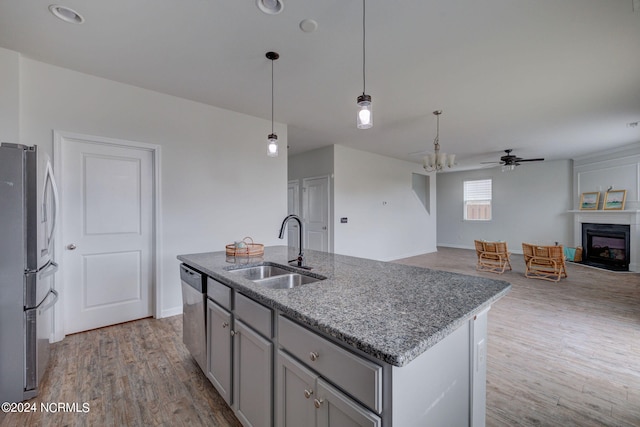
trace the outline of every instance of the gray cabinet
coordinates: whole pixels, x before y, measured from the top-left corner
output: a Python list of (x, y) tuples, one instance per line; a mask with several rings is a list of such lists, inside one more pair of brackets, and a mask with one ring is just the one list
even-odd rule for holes
[(207, 376), (226, 402), (231, 406), (238, 418), (245, 427), (271, 427), (273, 423), (273, 374), (272, 310), (259, 304), (225, 285), (208, 277), (207, 326)]
[(273, 345), (271, 341), (266, 339), (240, 320), (235, 319), (234, 328), (234, 402), (233, 406), (237, 416), (244, 426), (265, 427), (272, 425), (272, 387)]
[(313, 372), (281, 350), (278, 352), (277, 371), (277, 387), (276, 391), (277, 413), (277, 426), (284, 427), (314, 426), (316, 413), (313, 401), (316, 396), (316, 383), (318, 375)]
[[(382, 367), (341, 348), (313, 332), (283, 317), (278, 317), (279, 343), (283, 349), (278, 352), (277, 399), (277, 418), (279, 426), (340, 427), (358, 426), (365, 427), (381, 427), (382, 421), (376, 412), (381, 409)], [(339, 390), (337, 386), (350, 393), (349, 395)]]
[(321, 378), (317, 379), (317, 396), (314, 400), (314, 406), (318, 409), (316, 427), (381, 427), (381, 419), (375, 414), (359, 405), (353, 400), (332, 386)]
[(214, 302), (210, 298), (207, 302), (207, 329), (208, 333), (207, 342), (207, 364), (206, 375), (226, 402), (230, 405), (232, 404), (232, 384), (231, 380), (232, 370), (232, 320), (231, 313)]
[(265, 306), (224, 284), (208, 278), (207, 325), (207, 354), (206, 375), (245, 427), (388, 427), (422, 427), (426, 425), (447, 425), (481, 427), (485, 425), (487, 345), (487, 308), (461, 324), (429, 349), (402, 367), (388, 365), (341, 344), (271, 308)]

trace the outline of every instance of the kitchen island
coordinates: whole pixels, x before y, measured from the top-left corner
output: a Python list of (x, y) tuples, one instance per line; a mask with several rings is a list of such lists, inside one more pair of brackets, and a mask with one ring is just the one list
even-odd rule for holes
[[(229, 377), (221, 383), (219, 374), (205, 372), (245, 425), (295, 425), (287, 419), (314, 418), (308, 425), (341, 425), (342, 421), (331, 422), (332, 413), (349, 418), (351, 425), (391, 426), (456, 425), (484, 426), (487, 312), (492, 304), (507, 293), (511, 285), (504, 281), (313, 251), (305, 252), (306, 264), (312, 268), (309, 272), (290, 267), (325, 280), (288, 289), (269, 289), (229, 270), (263, 263), (285, 265), (298, 254), (286, 246), (267, 247), (262, 258), (227, 257), (225, 252), (179, 255), (179, 260), (210, 278), (207, 324), (207, 367), (220, 370), (219, 348), (229, 346)], [(262, 410), (255, 414), (242, 402), (243, 375), (238, 370), (249, 351), (241, 351), (256, 346), (262, 348), (262, 361), (271, 375), (264, 374), (264, 392), (252, 397), (262, 402)], [(222, 344), (215, 330), (218, 318), (231, 340)], [(306, 401), (317, 410), (291, 410), (296, 405), (306, 405)], [(291, 390), (298, 382), (302, 390), (298, 395)], [(213, 296), (228, 293), (221, 302)], [(252, 337), (251, 345), (242, 341)]]

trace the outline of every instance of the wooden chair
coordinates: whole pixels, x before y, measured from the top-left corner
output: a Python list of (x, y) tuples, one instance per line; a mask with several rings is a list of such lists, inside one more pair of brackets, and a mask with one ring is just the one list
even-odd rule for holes
[(526, 268), (525, 275), (528, 278), (535, 278), (558, 282), (562, 277), (567, 277), (563, 245), (546, 246), (542, 246), (523, 243), (522, 245)]
[(475, 246), (478, 257), (476, 269), (479, 271), (487, 271), (502, 274), (507, 269), (512, 270), (510, 262), (510, 254), (508, 251), (506, 242), (492, 242), (475, 240)]

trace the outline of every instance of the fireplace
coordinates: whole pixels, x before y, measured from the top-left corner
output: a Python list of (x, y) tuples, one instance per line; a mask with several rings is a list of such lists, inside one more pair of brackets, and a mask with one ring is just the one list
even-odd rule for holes
[(630, 255), (630, 225), (590, 223), (582, 223), (582, 231), (583, 263), (594, 266), (616, 271), (629, 271)]

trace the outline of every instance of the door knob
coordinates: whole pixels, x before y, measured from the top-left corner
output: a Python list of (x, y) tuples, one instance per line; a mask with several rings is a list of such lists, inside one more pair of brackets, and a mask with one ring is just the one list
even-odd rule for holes
[(76, 245), (72, 243), (68, 245), (67, 244), (67, 249), (70, 250), (74, 250), (76, 249)]
[(324, 400), (322, 399), (314, 399), (314, 406), (319, 409), (322, 405), (324, 402)]

